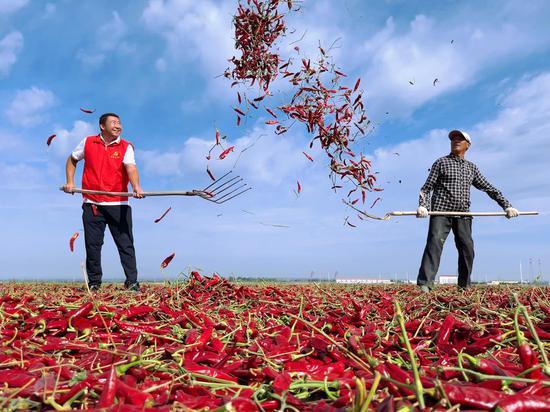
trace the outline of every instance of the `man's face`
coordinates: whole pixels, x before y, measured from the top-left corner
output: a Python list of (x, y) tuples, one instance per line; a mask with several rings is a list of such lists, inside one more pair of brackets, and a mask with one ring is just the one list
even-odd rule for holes
[(108, 116), (104, 124), (100, 124), (100, 128), (103, 134), (109, 137), (117, 138), (121, 135), (122, 131), (122, 126), (119, 118), (112, 116)]
[(468, 149), (470, 144), (468, 142), (462, 135), (455, 134), (451, 139), (451, 152), (456, 155), (464, 154)]

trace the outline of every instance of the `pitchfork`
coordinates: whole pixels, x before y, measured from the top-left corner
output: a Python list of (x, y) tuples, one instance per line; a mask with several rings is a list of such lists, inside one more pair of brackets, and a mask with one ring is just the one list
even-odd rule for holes
[[(159, 196), (198, 196), (213, 203), (222, 204), (246, 192), (252, 188), (242, 181), (244, 179), (239, 176), (230, 176), (231, 170), (221, 177), (215, 180), (208, 186), (201, 190), (196, 190), (180, 192), (146, 192), (142, 193), (142, 197)], [(74, 193), (91, 194), (111, 196), (134, 197), (134, 192), (111, 192), (105, 191), (74, 188), (72, 191)], [(63, 190), (62, 186), (59, 190)]]
[[(455, 217), (459, 216), (462, 217), (485, 216), (506, 216), (506, 212), (464, 212), (442, 211), (431, 211), (427, 213), (431, 216), (450, 216)], [(373, 215), (369, 214), (362, 210), (356, 207), (349, 202), (343, 201), (345, 204), (361, 214), (371, 219), (378, 220), (389, 220), (393, 216), (414, 216), (418, 215), (416, 211), (394, 211), (386, 213), (383, 217)], [(526, 212), (519, 212), (519, 216), (530, 216), (537, 215), (540, 213), (536, 211), (528, 211)]]

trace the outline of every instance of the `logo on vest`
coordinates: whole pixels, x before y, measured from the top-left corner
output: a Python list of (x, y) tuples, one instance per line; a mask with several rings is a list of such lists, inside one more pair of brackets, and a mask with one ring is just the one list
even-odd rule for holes
[(119, 152), (118, 151), (114, 151), (111, 155), (110, 157), (114, 159), (118, 159), (120, 156)]

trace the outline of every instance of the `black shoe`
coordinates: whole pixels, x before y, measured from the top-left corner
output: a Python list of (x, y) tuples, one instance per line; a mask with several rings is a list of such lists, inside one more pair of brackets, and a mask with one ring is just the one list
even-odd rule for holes
[(138, 282), (133, 282), (135, 283), (125, 283), (124, 286), (126, 290), (135, 292), (139, 292), (141, 291), (140, 286)]
[(92, 292), (99, 292), (100, 288), (100, 285), (94, 284), (88, 286), (91, 293)]

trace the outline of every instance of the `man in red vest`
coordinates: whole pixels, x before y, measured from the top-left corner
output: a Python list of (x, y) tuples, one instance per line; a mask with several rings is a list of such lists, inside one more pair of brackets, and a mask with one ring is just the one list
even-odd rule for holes
[[(84, 138), (67, 159), (66, 168), (66, 183), (63, 188), (66, 193), (73, 193), (75, 172), (78, 161), (85, 160), (82, 181), (82, 189), (116, 192), (128, 192), (128, 182), (132, 185), (134, 198), (143, 198), (139, 181), (139, 176), (135, 161), (134, 150), (132, 144), (121, 138), (122, 128), (119, 116), (113, 113), (105, 113), (99, 119), (100, 134)], [(126, 278), (124, 285), (126, 289), (139, 292), (140, 288), (137, 278), (137, 269), (132, 230), (132, 216), (127, 197), (84, 194), (83, 214), (86, 254), (86, 267), (90, 291), (99, 291), (102, 279), (101, 256), (105, 227), (108, 226), (117, 247)]]

